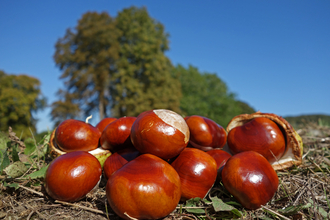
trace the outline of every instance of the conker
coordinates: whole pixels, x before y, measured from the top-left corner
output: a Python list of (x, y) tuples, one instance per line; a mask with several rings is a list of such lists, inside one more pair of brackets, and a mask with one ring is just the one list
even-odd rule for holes
[(273, 196), (277, 190), (279, 182), (278, 177), (275, 171), (268, 161), (260, 154), (256, 152), (252, 151), (246, 151), (232, 156), (227, 162), (222, 171), (222, 181), (224, 186), (228, 191), (231, 194), (240, 202), (242, 206), (248, 209), (254, 210), (259, 208), (267, 203)]
[[(226, 130), (229, 136), (230, 131), (236, 127), (241, 126), (255, 118), (266, 118), (271, 120), (277, 124), (277, 125), (283, 133), (286, 142), (285, 151), (281, 158), (277, 158), (276, 162), (270, 162), (275, 170), (282, 170), (293, 166), (297, 166), (302, 163), (303, 145), (302, 139), (299, 135), (290, 124), (290, 123), (280, 116), (273, 113), (263, 113), (259, 111), (251, 114), (244, 114), (238, 115), (231, 119), (227, 126)], [(223, 149), (227, 146), (228, 148), (227, 144)], [(231, 151), (228, 149), (229, 153)]]
[(201, 150), (194, 148), (185, 148), (175, 160), (171, 164), (175, 170), (176, 170), (180, 177), (182, 188), (181, 201), (185, 201), (189, 199), (197, 197), (204, 198), (208, 192), (214, 184), (217, 176), (217, 165), (215, 161), (212, 156)]
[(240, 126), (235, 127), (229, 131), (228, 136), (228, 146), (231, 152), (234, 154), (245, 151), (255, 151), (261, 154), (271, 163), (275, 162), (281, 158), (285, 150), (286, 146), (286, 141), (284, 136), (281, 130), (276, 123), (269, 119), (264, 117), (259, 117), (251, 120), (247, 122)]
[(175, 209), (180, 199), (181, 193), (181, 185), (179, 176), (172, 166), (158, 157), (150, 154), (144, 154), (131, 161), (111, 175), (108, 180), (106, 187), (106, 192), (108, 201), (113, 211), (122, 218), (127, 219), (157, 219), (165, 217)]
[(100, 144), (103, 149), (107, 149), (114, 153), (115, 152), (122, 149), (127, 148), (134, 147), (131, 141), (130, 135), (131, 131), (131, 128), (133, 124), (136, 119), (136, 117), (122, 117), (112, 122), (106, 126), (101, 135), (100, 142)]
[(59, 124), (60, 125), (56, 128), (55, 135), (55, 141), (57, 145), (61, 150), (65, 152), (78, 151), (90, 151), (96, 149), (98, 146), (101, 133), (98, 129), (91, 125), (85, 122), (73, 119), (68, 119)]
[(107, 179), (116, 171), (130, 161), (134, 159), (141, 154), (139, 153), (141, 152), (137, 151), (134, 147), (130, 148), (126, 148), (122, 150), (116, 152), (110, 156), (106, 159), (103, 167), (104, 173)]
[(92, 155), (86, 152), (82, 151), (76, 151), (67, 153), (58, 157), (51, 162), (46, 172), (45, 179), (45, 189), (49, 196), (56, 200), (71, 202), (77, 201), (81, 199), (95, 187), (99, 182), (101, 178), (102, 173), (102, 169), (100, 164), (98, 160)]
[(189, 116), (185, 117), (185, 120), (189, 128), (190, 132), (190, 145), (193, 147), (206, 151), (219, 148), (219, 149), (223, 147), (225, 144), (227, 140), (227, 134), (224, 128), (212, 120), (208, 118), (196, 115), (192, 115), (194, 116)]
[(231, 156), (229, 153), (223, 150), (218, 149), (214, 149), (212, 150), (206, 152), (206, 153), (213, 157), (215, 160), (217, 164), (217, 180), (221, 180), (221, 173), (223, 168), (227, 161)]
[(132, 142), (136, 149), (142, 153), (149, 153), (157, 156), (165, 160), (170, 159), (176, 156), (185, 149), (188, 143), (189, 139), (189, 129), (183, 117), (176, 113), (170, 110), (159, 109), (157, 110), (152, 110), (141, 113), (133, 124), (131, 131), (131, 138)]
[(104, 132), (103, 131), (107, 125), (116, 120), (118, 118), (108, 117), (103, 119), (95, 126), (98, 130), (99, 129), (100, 132)]

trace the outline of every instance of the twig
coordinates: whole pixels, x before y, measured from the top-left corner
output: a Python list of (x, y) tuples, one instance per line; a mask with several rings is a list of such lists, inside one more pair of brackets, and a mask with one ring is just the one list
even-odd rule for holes
[(191, 207), (185, 207), (177, 206), (176, 209), (182, 209), (180, 208), (185, 209), (198, 209), (209, 208), (213, 206), (205, 206)]
[[(71, 203), (61, 201), (57, 200), (55, 200), (56, 203), (60, 203), (60, 204), (72, 206), (80, 208), (86, 210), (101, 214), (105, 215), (107, 214), (103, 212), (103, 211), (87, 207)], [(44, 196), (44, 194), (40, 192), (38, 192), (30, 188), (20, 185), (18, 186), (26, 190), (41, 196)]]
[(40, 196), (44, 196), (44, 194), (40, 192), (34, 190), (30, 188), (20, 185), (18, 186), (26, 190), (36, 194)]
[(40, 163), (39, 150), (34, 136), (32, 131), (30, 127), (29, 128), (29, 129), (32, 135), (32, 137), (34, 141), (36, 147), (37, 155), (38, 163), (36, 164), (38, 168), (39, 171), (40, 169), (40, 165), (39, 167)]
[(302, 156), (302, 160), (303, 159), (308, 155), (311, 150), (309, 148), (308, 151)]
[(27, 220), (31, 220), (30, 219), (32, 215), (35, 211), (33, 209), (28, 216), (27, 219)]
[(61, 204), (75, 207), (80, 208), (85, 210), (90, 211), (101, 214), (105, 215), (107, 214), (103, 212), (103, 211), (87, 207), (72, 203), (65, 202), (57, 200), (55, 200), (56, 203), (60, 203)]
[(281, 214), (268, 208), (264, 206), (260, 206), (264, 209), (265, 209), (270, 212), (284, 219), (289, 220), (291, 219), (289, 218), (288, 218)]

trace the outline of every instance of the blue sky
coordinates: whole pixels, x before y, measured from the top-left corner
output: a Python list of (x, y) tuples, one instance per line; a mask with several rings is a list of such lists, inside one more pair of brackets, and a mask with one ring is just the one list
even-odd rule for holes
[[(180, 64), (186, 67), (190, 64), (196, 67), (202, 72), (216, 73), (236, 95), (238, 99), (246, 102), (257, 110), (273, 113), (283, 116), (293, 116), (305, 114), (330, 114), (330, 1), (323, 0), (317, 1), (294, 0), (284, 1), (259, 1), (255, 0), (247, 1), (240, 0), (222, 1), (196, 1), (190, 0), (170, 1), (133, 1), (129, 0), (113, 1), (98, 0), (94, 1), (81, 0), (77, 1), (0, 0), (0, 69), (10, 74), (27, 74), (38, 78), (41, 82), (42, 93), (47, 97), (49, 105), (57, 99), (55, 95), (59, 88), (63, 87), (63, 82), (59, 78), (61, 71), (56, 67), (52, 57), (55, 50), (54, 45), (59, 38), (64, 36), (66, 29), (75, 27), (83, 14), (88, 11), (107, 12), (114, 17), (123, 9), (134, 5), (140, 7), (145, 5), (151, 17), (164, 24), (166, 32), (170, 35), (170, 50), (166, 53), (174, 65)], [(49, 114), (51, 109), (47, 108), (35, 116), (40, 119), (37, 125), (38, 132), (53, 128)], [(92, 124), (97, 124), (97, 119), (93, 118)]]

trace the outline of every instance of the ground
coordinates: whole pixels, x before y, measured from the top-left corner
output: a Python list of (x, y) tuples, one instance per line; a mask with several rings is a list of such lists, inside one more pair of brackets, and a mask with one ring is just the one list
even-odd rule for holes
[[(280, 184), (274, 198), (262, 208), (252, 211), (246, 210), (239, 205), (228, 193), (220, 183), (216, 183), (208, 196), (202, 201), (196, 201), (185, 204), (179, 204), (176, 210), (164, 219), (211, 219), (234, 218), (236, 210), (242, 215), (239, 219), (330, 219), (330, 128), (309, 123), (300, 128), (296, 128), (297, 132), (301, 135), (304, 145), (303, 165), (283, 171), (277, 171), (280, 180)], [(55, 201), (47, 196), (43, 189), (42, 178), (32, 178), (28, 179), (12, 178), (2, 175), (0, 181), (1, 192), (0, 193), (0, 219), (105, 219), (119, 219), (107, 203), (105, 189), (106, 180), (102, 179), (99, 189), (95, 193), (76, 203), (64, 203), (59, 201)], [(215, 196), (235, 208), (231, 211), (222, 210), (215, 212), (215, 205), (210, 202), (210, 198)]]

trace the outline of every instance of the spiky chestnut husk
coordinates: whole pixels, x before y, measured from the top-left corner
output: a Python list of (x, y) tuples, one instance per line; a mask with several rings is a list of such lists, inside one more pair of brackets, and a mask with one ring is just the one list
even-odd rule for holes
[[(65, 154), (67, 153), (61, 150), (60, 150), (56, 143), (55, 138), (56, 127), (53, 132), (51, 134), (49, 142), (50, 150), (50, 154), (53, 159), (54, 159), (61, 155)], [(104, 162), (111, 154), (111, 152), (100, 147), (99, 147), (94, 150), (88, 152), (96, 157), (100, 163), (103, 169)]]
[[(280, 159), (272, 163), (271, 164), (275, 170), (282, 170), (293, 166), (297, 166), (302, 163), (303, 145), (302, 139), (299, 135), (290, 124), (283, 118), (275, 114), (271, 113), (262, 113), (259, 111), (252, 114), (242, 114), (234, 117), (228, 124), (226, 130), (228, 134), (233, 128), (242, 125), (250, 121), (255, 118), (262, 117), (268, 118), (276, 123), (282, 131), (285, 137), (286, 141), (286, 148), (284, 153)], [(227, 145), (224, 149), (230, 152)]]

